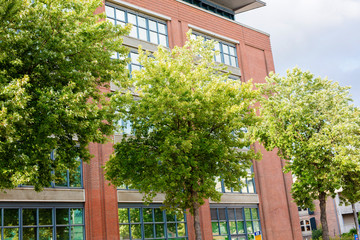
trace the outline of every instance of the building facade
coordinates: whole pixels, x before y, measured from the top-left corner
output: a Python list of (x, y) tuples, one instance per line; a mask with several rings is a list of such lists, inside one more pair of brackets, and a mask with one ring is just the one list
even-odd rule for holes
[[(159, 209), (164, 196), (158, 195), (152, 204), (146, 207), (142, 201), (142, 195), (135, 190), (129, 189), (125, 186), (115, 187), (104, 179), (103, 166), (113, 151), (113, 143), (105, 144), (90, 144), (89, 148), (94, 157), (89, 164), (81, 164), (77, 172), (67, 172), (56, 174), (56, 181), (39, 193), (35, 193), (31, 186), (24, 186), (0, 194), (0, 226), (2, 239), (69, 239), (73, 240), (130, 239), (194, 239), (193, 219), (190, 214), (170, 214)], [(129, 70), (141, 69), (137, 59), (137, 49), (139, 45), (150, 51), (156, 51), (158, 44), (172, 49), (176, 45), (181, 46), (185, 43), (188, 30), (192, 29), (194, 35), (219, 41), (216, 47), (221, 53), (215, 60), (228, 66), (232, 78), (241, 81), (252, 79), (257, 83), (262, 83), (270, 71), (274, 71), (274, 66), (269, 35), (233, 20), (235, 14), (254, 9), (265, 5), (262, 1), (253, 0), (109, 0), (95, 13), (106, 12), (107, 20), (117, 25), (131, 23), (133, 27), (129, 36), (124, 38), (124, 44), (131, 49)], [(203, 239), (229, 239), (246, 240), (253, 239), (253, 232), (261, 232), (263, 239), (270, 240), (302, 240), (297, 207), (292, 201), (290, 191), (292, 180), (291, 175), (283, 174), (282, 169), (284, 162), (273, 152), (268, 152), (258, 144), (254, 144), (254, 148), (263, 153), (263, 160), (254, 163), (249, 172), (249, 178), (245, 179), (247, 185), (239, 192), (235, 192), (231, 189), (226, 189), (220, 180), (217, 189), (224, 193), (219, 203), (206, 200), (200, 211), (200, 215)], [(117, 91), (116, 87), (112, 86), (102, 91)], [(119, 141), (121, 135), (114, 135), (114, 142)], [(255, 178), (250, 176), (253, 171)], [(115, 53), (113, 58), (119, 57)]]

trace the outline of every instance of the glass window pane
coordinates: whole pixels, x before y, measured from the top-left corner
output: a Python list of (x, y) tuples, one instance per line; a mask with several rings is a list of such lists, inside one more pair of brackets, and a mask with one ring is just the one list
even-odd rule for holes
[(157, 23), (155, 21), (149, 20), (149, 29), (153, 31), (157, 31)]
[(52, 240), (53, 238), (53, 228), (51, 227), (41, 227), (43, 228), (39, 228), (39, 240)]
[(253, 208), (251, 209), (252, 215), (252, 219), (259, 219), (258, 215), (258, 211), (257, 208)]
[(235, 209), (236, 213), (236, 219), (238, 220), (242, 220), (243, 218), (243, 213), (241, 208), (237, 208)]
[(19, 229), (17, 228), (4, 228), (3, 231), (3, 239), (6, 240), (18, 240), (19, 238)]
[(185, 215), (183, 213), (179, 212), (176, 214), (176, 219), (178, 222), (182, 222), (187, 221), (185, 219)]
[(116, 10), (116, 18), (117, 20), (121, 20), (121, 21), (125, 22), (125, 12), (121, 10), (117, 9)]
[(114, 13), (114, 8), (109, 6), (105, 6), (105, 10), (107, 18), (108, 17), (115, 18)]
[(142, 17), (139, 16), (138, 19), (138, 26), (145, 28), (147, 28), (146, 23), (146, 19)]
[(83, 209), (79, 208), (80, 209), (70, 209), (71, 224), (75, 225), (78, 224), (83, 224)]
[(137, 25), (136, 19), (136, 15), (129, 13), (128, 14), (128, 22), (134, 25)]
[(145, 238), (152, 238), (156, 237), (154, 235), (154, 225), (152, 224), (144, 224), (144, 234)]
[(220, 222), (219, 225), (220, 227), (220, 231), (221, 235), (229, 234), (228, 233), (227, 223), (225, 222)]
[(171, 224), (167, 224), (167, 233), (168, 237), (176, 237), (176, 224), (174, 223), (169, 223)]
[(153, 215), (152, 210), (154, 209), (150, 208), (143, 208), (143, 221), (146, 222), (153, 222)]
[(25, 227), (21, 230), (23, 230), (23, 239), (30, 240), (37, 240), (37, 228), (27, 228)]
[(185, 237), (186, 235), (186, 224), (184, 223), (178, 223), (177, 226), (178, 237)]
[(229, 47), (230, 52), (229, 50), (230, 55), (235, 56), (235, 48), (233, 47)]
[(235, 220), (235, 209), (233, 208), (228, 208), (228, 220)]
[(40, 208), (39, 211), (39, 225), (52, 225), (52, 209), (50, 208)]
[(231, 221), (229, 222), (230, 230), (230, 234), (236, 234), (237, 232), (236, 226), (236, 222), (235, 221)]
[(125, 240), (130, 239), (129, 228), (131, 227), (128, 225), (120, 225), (119, 230), (120, 236), (120, 240)]
[(222, 43), (222, 48), (224, 53), (227, 54), (229, 54), (229, 47), (227, 45), (223, 44)]
[(254, 193), (255, 191), (254, 187), (253, 180), (254, 179), (250, 178), (248, 180), (248, 185), (249, 193)]
[(64, 224), (68, 225), (69, 223), (69, 209), (65, 208), (63, 209), (59, 208), (57, 209), (56, 210), (56, 224)]
[(212, 222), (212, 231), (214, 235), (219, 235), (220, 233), (219, 232), (218, 223), (216, 222)]
[(225, 55), (223, 56), (224, 60), (224, 63), (228, 65), (230, 65), (230, 62), (229, 55)]
[(131, 62), (135, 64), (139, 64), (139, 63), (138, 59), (139, 55), (140, 54), (131, 52), (130, 54)]
[(136, 26), (132, 26), (129, 36), (132, 37), (137, 38), (138, 34), (137, 36), (137, 27)]
[(249, 233), (253, 233), (253, 231), (252, 222), (250, 221), (246, 221), (247, 232)]
[(67, 184), (67, 170), (62, 170), (64, 171), (56, 171), (55, 174), (55, 185), (58, 186), (65, 187), (69, 186)]
[[(164, 224), (156, 224), (155, 227), (156, 233), (156, 237), (164, 237), (165, 235), (165, 231)], [(168, 231), (169, 233), (169, 230)]]
[(154, 211), (155, 222), (164, 222), (163, 215), (163, 211), (159, 208), (155, 208)]
[(28, 226), (32, 226), (37, 225), (37, 209), (23, 209), (22, 213), (23, 215), (23, 225)]
[(129, 222), (128, 215), (128, 209), (126, 208), (119, 208), (118, 211), (119, 223), (127, 223)]
[(235, 66), (237, 66), (236, 59), (235, 57), (230, 57), (231, 61), (230, 65), (233, 66), (237, 67)]
[(125, 23), (120, 21), (116, 21), (117, 26), (118, 25), (121, 25), (123, 28), (126, 24)]
[(158, 22), (158, 27), (159, 33), (166, 34), (166, 29), (165, 24), (159, 23)]
[(19, 209), (5, 209), (3, 210), (4, 214), (4, 226), (18, 226), (19, 224)]
[(69, 227), (56, 227), (56, 238), (58, 239), (65, 240), (69, 240)]
[(244, 224), (244, 222), (242, 221), (237, 221), (237, 229), (239, 234), (244, 233), (245, 233)]
[(140, 209), (138, 208), (130, 208), (130, 218), (131, 222), (136, 223), (140, 222)]
[(81, 187), (81, 165), (80, 167), (81, 162), (79, 160), (79, 164), (78, 168), (77, 168), (73, 171), (69, 171), (69, 182), (70, 180), (69, 186), (72, 187)]
[(254, 228), (254, 232), (259, 231), (260, 231), (260, 222), (258, 221), (253, 221)]
[(226, 220), (225, 208), (219, 208), (218, 211), (219, 216), (219, 220)]
[(245, 219), (247, 220), (251, 220), (250, 209), (249, 208), (245, 208), (244, 210), (245, 214)]
[(132, 224), (131, 229), (132, 239), (142, 239), (141, 232), (141, 225), (137, 224), (133, 225)]
[(167, 46), (167, 39), (165, 35), (159, 34), (159, 44), (165, 46)]
[(221, 58), (220, 54), (216, 54), (218, 55), (215, 55), (215, 61), (217, 62), (221, 62)]
[(84, 238), (84, 233), (83, 226), (74, 226), (72, 227), (71, 228), (71, 240), (83, 240)]
[(143, 29), (144, 28), (139, 28), (139, 39), (146, 41), (147, 41), (147, 30)]
[(150, 31), (150, 42), (157, 44), (158, 44), (158, 34), (155, 32)]
[(215, 208), (211, 208), (210, 210), (211, 216), (211, 220), (218, 220), (217, 213), (217, 209)]

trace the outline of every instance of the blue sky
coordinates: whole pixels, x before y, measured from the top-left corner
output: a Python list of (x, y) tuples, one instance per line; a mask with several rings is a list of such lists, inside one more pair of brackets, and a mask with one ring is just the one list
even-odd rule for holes
[(315, 76), (327, 77), (332, 80), (337, 81), (343, 86), (352, 86), (351, 92), (355, 105), (360, 106), (360, 0), (264, 0), (267, 4), (267, 6), (237, 15), (236, 20), (240, 22), (264, 31), (270, 34), (276, 72), (283, 76), (286, 72), (286, 69), (298, 66), (303, 70), (308, 70), (315, 74)]

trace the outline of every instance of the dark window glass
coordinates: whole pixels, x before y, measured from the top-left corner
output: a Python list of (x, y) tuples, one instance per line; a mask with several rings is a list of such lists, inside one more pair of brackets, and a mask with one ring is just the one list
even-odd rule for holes
[(183, 213), (179, 212), (172, 213), (161, 210), (160, 207), (155, 206), (133, 207), (128, 208), (128, 207), (120, 205), (118, 210), (119, 218), (119, 227), (120, 239), (131, 239), (141, 239), (180, 239), (187, 240), (187, 232), (186, 217)]
[(4, 209), (4, 226), (19, 226), (19, 209)]

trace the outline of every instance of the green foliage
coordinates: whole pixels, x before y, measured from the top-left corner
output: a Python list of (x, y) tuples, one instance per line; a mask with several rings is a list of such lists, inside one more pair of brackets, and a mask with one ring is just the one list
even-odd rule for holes
[[(264, 120), (255, 133), (268, 150), (279, 148), (278, 155), (288, 161), (285, 170), (292, 173), (295, 177), (292, 192), (293, 197), (298, 206), (313, 208), (313, 200), (318, 199), (320, 194), (333, 196), (336, 189), (342, 188), (354, 192), (349, 186), (359, 185), (360, 158), (359, 151), (360, 137), (359, 110), (348, 103), (351, 99), (347, 87), (342, 87), (335, 83), (326, 79), (316, 78), (308, 72), (303, 72), (296, 67), (293, 71), (288, 71), (286, 77), (280, 77), (272, 73), (267, 79), (268, 84), (260, 86), (263, 93), (268, 96), (261, 99), (261, 115)], [(352, 177), (352, 184), (343, 177), (348, 175)]]
[(219, 202), (221, 194), (215, 190), (216, 178), (220, 176), (228, 187), (241, 188), (239, 178), (248, 176), (246, 171), (252, 164), (252, 159), (258, 159), (259, 155), (252, 150), (246, 151), (240, 150), (252, 144), (244, 130), (253, 125), (258, 120), (253, 105), (257, 92), (253, 90), (252, 82), (244, 83), (228, 79), (228, 74), (221, 72), (225, 69), (214, 62), (214, 42), (203, 42), (202, 38), (187, 41), (184, 47), (175, 47), (172, 51), (159, 47), (152, 57), (140, 50), (140, 62), (144, 67), (142, 71), (135, 71), (131, 81), (136, 91), (120, 91), (112, 100), (119, 113), (119, 118), (132, 123), (132, 136), (124, 136), (121, 142), (115, 145), (115, 151), (106, 166), (106, 176), (114, 185), (119, 186), (123, 184), (129, 185), (145, 194), (144, 198), (148, 203), (158, 193), (165, 193), (164, 205), (168, 208), (187, 209), (194, 210), (194, 203), (203, 203), (203, 199), (210, 198)]
[(312, 239), (314, 240), (318, 240), (322, 239), (322, 230), (320, 227), (319, 229), (313, 230), (312, 233)]
[[(62, 171), (66, 169), (75, 169), (79, 163), (75, 159), (79, 157), (86, 161), (90, 159), (88, 148), (89, 141), (103, 143), (112, 132), (112, 114), (105, 99), (107, 93), (97, 87), (109, 85), (110, 80), (125, 77), (125, 61), (109, 59), (114, 51), (125, 54), (125, 48), (121, 45), (122, 41), (121, 36), (128, 32), (127, 28), (116, 27), (106, 21), (99, 21), (106, 16), (93, 14), (103, 2), (99, 0), (37, 0), (33, 1), (21, 0), (0, 0), (0, 161), (0, 189), (15, 187), (19, 184), (33, 183), (37, 191), (54, 179), (50, 171)], [(54, 149), (58, 150), (56, 162), (50, 159), (50, 152)]]

